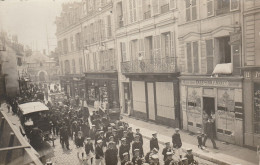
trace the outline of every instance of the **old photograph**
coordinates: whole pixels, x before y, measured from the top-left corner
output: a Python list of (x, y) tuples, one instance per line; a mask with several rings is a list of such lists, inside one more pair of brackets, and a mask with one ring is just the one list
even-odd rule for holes
[(260, 0), (0, 0), (0, 165), (260, 165)]

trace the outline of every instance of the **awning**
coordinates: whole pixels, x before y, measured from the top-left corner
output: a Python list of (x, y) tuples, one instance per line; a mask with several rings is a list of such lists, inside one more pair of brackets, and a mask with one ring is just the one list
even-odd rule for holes
[(40, 102), (30, 102), (28, 103), (20, 104), (19, 107), (23, 115), (29, 114), (31, 113), (44, 111), (48, 111), (49, 109), (46, 105)]
[(211, 74), (232, 74), (233, 70), (233, 66), (232, 63), (225, 63), (221, 64), (217, 64), (215, 68), (214, 69), (213, 73)]

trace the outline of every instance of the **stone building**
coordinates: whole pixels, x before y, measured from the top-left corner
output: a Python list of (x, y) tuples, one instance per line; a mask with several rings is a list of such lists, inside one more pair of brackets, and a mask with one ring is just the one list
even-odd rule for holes
[(212, 116), (215, 120), (215, 132), (217, 139), (231, 143), (243, 145), (243, 127), (244, 117), (243, 119), (242, 89), (243, 83), (240, 68), (242, 63), (241, 50), (241, 28), (242, 20), (241, 9), (242, 1), (236, 0), (187, 0), (183, 1), (178, 1), (179, 14), (178, 21), (178, 64), (181, 70), (180, 83), (180, 98), (182, 122), (183, 129), (193, 132), (203, 131), (206, 118)]

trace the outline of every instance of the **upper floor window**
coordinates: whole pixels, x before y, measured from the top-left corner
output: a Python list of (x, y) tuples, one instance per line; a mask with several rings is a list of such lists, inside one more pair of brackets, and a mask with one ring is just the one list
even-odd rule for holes
[(111, 22), (111, 17), (109, 14), (107, 17), (107, 36), (109, 39), (112, 35), (112, 31)]
[(164, 57), (168, 57), (170, 56), (171, 40), (170, 32), (166, 32), (168, 33), (164, 33), (162, 34), (162, 38), (161, 41), (162, 39), (161, 45), (162, 43), (162, 52)]
[(71, 36), (70, 39), (71, 47), (71, 51), (74, 51), (74, 45), (73, 36)]
[(126, 44), (123, 42), (120, 43), (121, 55), (121, 62), (123, 62), (127, 60), (126, 57)]
[[(231, 11), (234, 11), (239, 9), (239, 0), (215, 0), (216, 8), (215, 6), (216, 11), (216, 15), (219, 15), (227, 13)], [(213, 0), (208, 0), (207, 4), (208, 16), (210, 16), (214, 14), (214, 5)]]
[(188, 73), (198, 73), (199, 71), (199, 63), (198, 46), (198, 41), (194, 41), (196, 42), (188, 42), (186, 45), (187, 63), (187, 67)]
[(161, 13), (165, 13), (169, 11), (169, 1), (167, 0), (160, 0), (160, 5), (161, 11), (160, 9)]
[(120, 3), (117, 3), (116, 7), (117, 15), (117, 26), (118, 28), (123, 27), (123, 9), (122, 2), (118, 2)]
[(151, 7), (150, 0), (144, 0), (143, 3), (143, 10), (144, 14), (143, 12), (144, 16), (144, 20), (145, 19), (151, 18)]
[(64, 64), (65, 74), (70, 74), (70, 63), (67, 59), (65, 62), (64, 60)]
[(196, 0), (186, 0), (186, 19), (187, 23), (189, 21), (196, 20), (197, 18), (197, 4)]
[(77, 73), (76, 72), (75, 60), (73, 58), (72, 62), (73, 74)]
[(129, 0), (129, 11), (130, 23), (136, 22), (137, 20), (137, 0)]

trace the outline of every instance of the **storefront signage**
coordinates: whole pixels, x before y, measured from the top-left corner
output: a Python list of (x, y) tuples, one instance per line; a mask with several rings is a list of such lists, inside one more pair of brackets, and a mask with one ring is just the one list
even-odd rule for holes
[(213, 86), (228, 87), (241, 87), (241, 83), (237, 82), (233, 82), (225, 80), (183, 80), (181, 81), (182, 85), (189, 85), (204, 86)]

